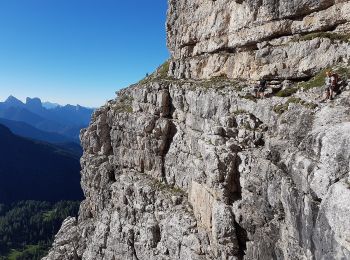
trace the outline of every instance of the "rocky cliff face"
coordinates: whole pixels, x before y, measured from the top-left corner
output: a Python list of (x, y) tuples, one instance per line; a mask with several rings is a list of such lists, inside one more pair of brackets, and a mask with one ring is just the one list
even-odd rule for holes
[(214, 76), (226, 75), (231, 78), (247, 79), (261, 77), (291, 79), (305, 79), (315, 74), (319, 70), (340, 61), (347, 61), (350, 55), (348, 37), (349, 39), (350, 2), (345, 0), (218, 0), (190, 0), (170, 0), (168, 25), (168, 45), (173, 58), (170, 74), (178, 78), (208, 78)]
[[(70, 218), (65, 221), (46, 260), (61, 259), (107, 260), (182, 259), (205, 260), (216, 259), (350, 259), (350, 93), (347, 79), (349, 72), (346, 58), (350, 50), (346, 33), (349, 3), (345, 1), (296, 0), (292, 1), (199, 1), (169, 0), (168, 43), (172, 56), (169, 68), (165, 65), (154, 74), (139, 83), (119, 92), (118, 97), (96, 111), (89, 127), (80, 134), (85, 153), (82, 158), (82, 185), (86, 198), (82, 203), (78, 219)], [(302, 78), (308, 79), (327, 66), (333, 66), (342, 76), (343, 92), (330, 102), (320, 103), (323, 72), (307, 82), (297, 83)], [(282, 90), (278, 85), (270, 89), (271, 95), (264, 99), (256, 99), (251, 95), (252, 85), (246, 80), (263, 75), (276, 79), (292, 79), (296, 81), (284, 81)]]

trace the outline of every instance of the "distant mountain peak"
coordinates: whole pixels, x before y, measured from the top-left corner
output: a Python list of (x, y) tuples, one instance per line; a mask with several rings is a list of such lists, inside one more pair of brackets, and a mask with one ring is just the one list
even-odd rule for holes
[(41, 104), (42, 103), (40, 98), (36, 97), (33, 98), (27, 97), (26, 100), (27, 105), (29, 103), (36, 103)]
[(34, 110), (38, 110), (43, 109), (42, 103), (40, 99), (41, 98), (34, 97), (36, 98), (31, 98), (27, 97), (26, 100), (26, 106), (30, 109)]
[(52, 109), (58, 107), (62, 107), (61, 105), (57, 103), (47, 102), (42, 102), (43, 107), (45, 107), (47, 109)]
[(24, 105), (24, 103), (15, 97), (11, 95), (6, 99), (5, 103), (13, 105), (20, 106)]

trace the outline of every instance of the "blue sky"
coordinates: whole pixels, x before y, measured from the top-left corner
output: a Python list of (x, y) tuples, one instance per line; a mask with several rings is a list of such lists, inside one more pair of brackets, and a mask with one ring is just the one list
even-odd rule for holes
[(0, 0), (0, 100), (4, 99), (11, 94), (21, 99), (28, 97), (39, 97), (46, 101), (62, 103), (79, 104), (96, 107), (115, 96), (115, 91), (139, 80), (152, 71), (166, 60), (169, 56), (166, 46), (166, 38), (165, 27), (167, 0), (155, 0), (149, 1), (141, 0), (127, 1), (113, 0)]

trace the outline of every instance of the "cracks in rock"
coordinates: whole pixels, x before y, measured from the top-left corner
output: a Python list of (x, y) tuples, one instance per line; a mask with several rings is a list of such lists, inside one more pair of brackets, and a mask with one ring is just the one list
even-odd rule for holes
[[(327, 1), (322, 5), (316, 8), (311, 9), (311, 8), (300, 7), (300, 10), (293, 12), (296, 14), (286, 15), (281, 17), (278, 15), (279, 9), (273, 11), (277, 17), (266, 22), (261, 23), (255, 25), (260, 26), (271, 22), (288, 21), (292, 22), (297, 21), (302, 21), (306, 17), (315, 13), (319, 12), (324, 11), (335, 5), (334, 1)], [(199, 54), (191, 57), (199, 56), (207, 53), (211, 54), (221, 52), (232, 53), (236, 52), (236, 48), (243, 48), (248, 45), (255, 45), (260, 42), (272, 40), (280, 37), (287, 36), (291, 36), (294, 34), (290, 32), (291, 33), (284, 33), (271, 35), (263, 38), (258, 41), (252, 42), (246, 45), (231, 47), (223, 47), (213, 51)], [(182, 44), (177, 48), (181, 49), (187, 47), (191, 48), (190, 52), (193, 52), (194, 47), (201, 41), (199, 40), (192, 40)], [(259, 9), (263, 4), (263, 0), (258, 0), (254, 7), (253, 14), (253, 19), (254, 21), (258, 20)], [(333, 27), (343, 23), (347, 21), (338, 21)], [(243, 27), (238, 31), (246, 29), (251, 27), (251, 25)], [(244, 2), (240, 1), (236, 0), (236, 2)], [(326, 28), (322, 29), (325, 30)]]
[(73, 260), (82, 260), (82, 257), (79, 256), (77, 250), (78, 252), (78, 245), (75, 243), (73, 243)]
[(135, 260), (139, 260), (138, 256), (137, 255), (135, 247), (133, 247), (133, 257), (135, 257)]
[(187, 47), (192, 47), (193, 48), (197, 43), (198, 45), (198, 41), (192, 41), (185, 43), (179, 46), (180, 49)]
[(246, 251), (247, 247), (246, 245), (249, 240), (248, 239), (247, 231), (243, 228), (235, 221), (234, 224), (236, 232), (236, 235), (238, 243), (238, 252), (237, 256), (239, 260), (243, 260), (245, 255), (245, 251)]
[(321, 32), (331, 32), (335, 30), (338, 26), (347, 22), (346, 20), (341, 20), (339, 21), (338, 21), (334, 24), (330, 25), (326, 25), (322, 28), (317, 30), (310, 31), (297, 33), (289, 32), (283, 32), (279, 33), (277, 32), (273, 34), (262, 38), (257, 41), (251, 42), (238, 47), (236, 48), (244, 48), (245, 46), (249, 46), (253, 44), (255, 44), (255, 45), (261, 42), (268, 41), (270, 41), (284, 37), (296, 36), (299, 35), (304, 36), (310, 34)]
[(138, 258), (135, 246), (135, 235), (133, 229), (128, 240), (128, 244), (131, 248), (132, 253), (133, 257), (133, 259), (138, 260), (140, 259)]
[(179, 49), (188, 48), (188, 52), (191, 56), (193, 53), (194, 49), (198, 42), (199, 41), (191, 41), (187, 43), (185, 43), (179, 46)]
[(316, 33), (327, 32), (334, 32), (340, 24), (341, 25), (347, 23), (347, 20), (339, 20), (334, 24), (328, 25), (328, 24), (324, 27), (320, 29), (312, 31), (302, 32), (300, 32), (300, 35), (303, 36)]
[(241, 46), (230, 47), (226, 46), (227, 47), (221, 47), (212, 51), (208, 52), (204, 52), (191, 56), (191, 58), (201, 57), (201, 56), (217, 54), (226, 54), (226, 55), (239, 53), (240, 52), (246, 52), (258, 50), (257, 43), (259, 42), (252, 42)]
[[(228, 55), (240, 53), (256, 51), (259, 50), (258, 45), (259, 43), (272, 41), (283, 37), (287, 37), (298, 36), (298, 35), (303, 36), (310, 34), (322, 32), (333, 32), (338, 26), (343, 24), (347, 22), (346, 20), (342, 20), (332, 25), (326, 26), (321, 29), (310, 31), (297, 33), (289, 32), (277, 32), (273, 34), (266, 36), (254, 41), (248, 41), (241, 45), (238, 44), (234, 46), (230, 47), (231, 46), (220, 47), (212, 51), (197, 53), (199, 54), (189, 56), (188, 58), (196, 58), (208, 55), (219, 54), (224, 54)], [(307, 79), (308, 75), (304, 77), (299, 77), (299, 79)], [(183, 60), (183, 58), (174, 60)], [(288, 79), (290, 78), (285, 78)]]
[[(294, 13), (302, 13), (298, 15), (296, 15), (285, 16), (281, 19), (289, 19), (295, 21), (302, 21), (305, 17), (318, 12), (324, 11), (328, 9), (334, 5), (334, 1), (325, 1), (325, 4), (320, 6), (319, 7), (314, 9), (306, 8), (300, 9), (300, 11)], [(277, 19), (280, 20), (281, 18)]]
[(172, 143), (173, 141), (174, 136), (176, 135), (177, 131), (176, 125), (174, 124), (172, 120), (169, 119), (169, 130), (167, 136), (166, 144), (162, 153), (162, 156), (165, 157), (169, 151)]
[(250, 52), (255, 51), (259, 49), (257, 45), (260, 42), (251, 42), (249, 43), (244, 44), (246, 45), (236, 47), (236, 53), (246, 52)]
[(170, 95), (170, 93), (168, 97), (169, 99), (169, 106), (168, 104), (169, 109), (169, 113), (167, 117), (169, 124), (169, 129), (166, 137), (166, 141), (164, 149), (161, 155), (162, 157), (162, 177), (165, 182), (166, 182), (166, 178), (165, 161), (166, 156), (168, 153), (170, 149), (173, 139), (177, 132), (177, 128), (172, 119), (173, 118), (173, 114), (175, 110), (175, 108), (173, 104), (173, 101)]
[(177, 253), (178, 251), (178, 259), (181, 259), (181, 248), (182, 246), (180, 242), (178, 245)]
[(170, 128), (168, 136), (166, 141), (166, 145), (164, 151), (162, 155), (162, 178), (167, 184), (166, 179), (165, 161), (165, 158), (168, 153), (170, 149), (171, 144), (175, 135), (177, 132), (177, 130), (175, 125), (171, 120), (170, 122)]
[(240, 182), (240, 173), (238, 168), (242, 161), (241, 161), (240, 157), (236, 154), (234, 159), (232, 160), (234, 164), (232, 168), (233, 168), (232, 172), (228, 175), (226, 182), (225, 192), (225, 196), (227, 200), (227, 204), (231, 205), (232, 204), (236, 201), (242, 199), (242, 188)]
[(169, 95), (169, 114), (168, 118), (171, 119), (173, 119), (173, 115), (176, 109), (173, 103), (173, 100), (170, 94)]
[(303, 72), (307, 75), (301, 76), (300, 76), (292, 78), (287, 77), (285, 78), (280, 78), (282, 81), (282, 79), (284, 80), (288, 80), (292, 82), (294, 84), (302, 82), (311, 80), (313, 77), (313, 75), (311, 71), (307, 71)]
[(144, 159), (141, 159), (140, 162), (140, 172), (143, 173), (144, 173), (145, 170)]
[[(242, 225), (244, 215), (236, 215), (240, 217), (234, 221), (234, 224), (236, 235), (238, 246), (237, 258), (241, 260), (244, 259), (246, 253), (247, 247), (247, 242), (249, 242), (248, 236), (248, 232)], [(235, 160), (235, 170), (234, 179), (233, 183), (235, 184), (236, 192), (233, 194), (231, 194), (231, 199), (230, 204), (241, 201), (246, 198), (243, 197), (241, 182), (240, 183), (242, 173), (239, 168), (242, 164), (244, 159), (237, 154)], [(259, 146), (255, 146), (254, 148), (246, 148), (241, 150), (241, 152), (248, 152), (252, 149), (259, 149)], [(257, 129), (264, 123), (254, 116), (254, 121), (259, 121), (258, 125), (256, 129)], [(262, 147), (266, 141), (262, 136), (261, 145)]]
[(219, 48), (213, 51), (207, 53), (210, 54), (226, 53), (236, 53), (236, 48), (232, 47), (223, 47)]
[[(338, 26), (347, 22), (346, 20), (341, 20), (332, 25), (328, 25), (322, 28), (322, 29), (311, 31), (298, 33), (294, 33), (290, 31), (288, 31), (276, 32), (272, 34), (255, 41), (248, 41), (242, 45), (239, 45), (231, 47), (222, 47), (210, 52), (208, 52), (208, 54), (223, 53), (230, 54), (245, 52), (255, 51), (259, 49), (257, 45), (262, 42), (267, 42), (275, 40), (283, 37), (287, 37), (299, 35), (303, 36), (309, 34), (320, 32), (325, 32), (334, 31)], [(199, 54), (199, 55), (192, 56), (194, 57), (203, 55)], [(205, 53), (202, 54), (207, 54), (207, 53)]]
[(263, 2), (262, 0), (258, 0), (254, 7), (253, 14), (253, 19), (254, 21), (257, 20), (259, 12), (260, 7), (262, 6)]
[[(317, 30), (307, 31), (293, 32), (291, 28), (292, 22), (304, 19), (307, 16), (313, 13), (321, 11), (326, 10), (334, 4), (330, 4), (311, 11), (298, 16), (287, 16), (282, 19), (277, 19), (269, 21), (270, 22), (283, 21), (290, 22), (290, 26), (285, 30), (280, 32), (276, 32), (261, 38), (257, 40), (248, 40), (242, 44), (236, 44), (231, 46), (227, 46), (219, 47), (214, 50), (206, 52), (201, 52), (194, 55), (189, 55), (188, 58), (194, 58), (201, 57), (207, 55), (219, 54), (226, 55), (230, 55), (238, 53), (256, 51), (259, 49), (257, 45), (262, 42), (267, 42), (275, 40), (283, 37), (304, 36), (310, 34), (322, 32), (331, 32), (335, 30), (338, 26), (343, 24), (347, 22), (347, 20), (343, 19), (336, 21), (330, 25), (328, 24), (324, 25)], [(195, 46), (198, 42), (194, 43), (191, 43), (180, 46), (180, 50), (184, 46)], [(299, 77), (300, 80), (305, 78), (303, 77)], [(280, 78), (283, 79), (290, 79), (288, 78)], [(306, 80), (308, 76), (305, 76)]]
[[(314, 200), (311, 207), (312, 207), (312, 212), (314, 212), (312, 221), (314, 225), (317, 221), (317, 220), (319, 213), (321, 201), (322, 200), (318, 201)], [(313, 238), (311, 238), (310, 241), (310, 249), (313, 255), (315, 255), (316, 247), (315, 243)], [(313, 234), (311, 235), (313, 236)]]
[(108, 172), (108, 178), (109, 182), (113, 183), (116, 182), (115, 172), (116, 171), (112, 170)]

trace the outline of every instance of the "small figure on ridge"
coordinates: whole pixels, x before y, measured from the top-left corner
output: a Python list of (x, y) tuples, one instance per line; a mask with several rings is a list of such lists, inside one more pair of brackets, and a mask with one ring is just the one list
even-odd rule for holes
[(326, 72), (325, 85), (325, 97), (320, 101), (323, 102), (327, 100), (327, 99), (332, 100), (334, 96), (334, 93), (338, 93), (339, 92), (339, 88), (338, 84), (339, 78), (338, 74), (330, 71), (328, 71)]
[(260, 97), (263, 98), (265, 97), (265, 91), (267, 87), (267, 81), (265, 79), (261, 79), (259, 82), (259, 84), (254, 87), (255, 97), (258, 98)]

